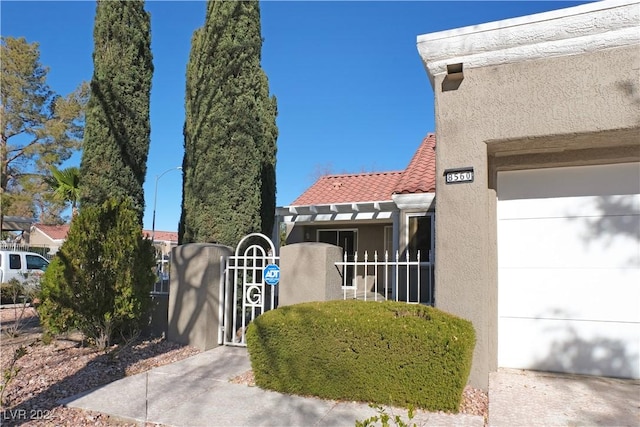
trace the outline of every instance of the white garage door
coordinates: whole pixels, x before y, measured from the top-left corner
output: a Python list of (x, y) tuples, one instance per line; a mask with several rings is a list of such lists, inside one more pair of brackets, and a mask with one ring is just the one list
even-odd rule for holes
[(572, 167), (504, 172), (498, 173), (498, 236), (499, 290), (498, 311), (499, 319), (498, 364), (502, 367), (530, 369), (631, 378), (640, 378), (640, 162), (612, 165)]

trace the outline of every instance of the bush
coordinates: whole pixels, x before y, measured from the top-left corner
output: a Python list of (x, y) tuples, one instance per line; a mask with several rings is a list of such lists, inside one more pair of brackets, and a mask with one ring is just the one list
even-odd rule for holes
[(128, 201), (119, 203), (112, 199), (100, 207), (87, 207), (73, 220), (67, 238), (47, 269), (42, 280), (42, 303), (39, 308), (42, 324), (49, 333), (59, 333), (76, 327), (101, 347), (108, 345), (115, 336), (129, 337), (141, 329), (150, 301), (149, 294), (155, 280), (153, 269), (155, 262), (151, 242), (143, 236), (137, 213)]
[(42, 272), (39, 271), (35, 272), (21, 273), (21, 279), (12, 278), (7, 282), (0, 283), (0, 303), (5, 304), (31, 303), (39, 294), (41, 286), (40, 282), (42, 277)]
[(37, 276), (33, 275), (25, 274), (25, 280), (21, 281), (15, 278), (10, 279), (8, 282), (0, 283), (0, 302), (3, 304), (9, 304), (13, 305), (13, 309), (14, 321), (9, 323), (5, 329), (6, 334), (13, 337), (18, 337), (25, 324), (26, 308), (36, 299), (39, 292), (39, 281)]
[(24, 285), (18, 280), (14, 278), (7, 282), (0, 283), (0, 302), (3, 304), (17, 304), (26, 300)]
[(407, 407), (413, 406), (433, 411), (441, 410), (457, 412), (470, 371), (475, 338), (472, 323), (428, 306), (402, 303), (349, 300), (298, 304), (269, 311), (254, 320), (247, 329), (246, 339), (256, 383), (260, 387), (288, 393), (316, 396), (329, 399), (344, 399)]

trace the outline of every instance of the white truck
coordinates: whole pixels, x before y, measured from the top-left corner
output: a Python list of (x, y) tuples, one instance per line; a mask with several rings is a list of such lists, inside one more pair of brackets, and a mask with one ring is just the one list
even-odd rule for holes
[(0, 283), (5, 283), (14, 278), (23, 282), (31, 275), (39, 275), (43, 274), (49, 264), (48, 260), (37, 253), (24, 251), (2, 249), (0, 252)]

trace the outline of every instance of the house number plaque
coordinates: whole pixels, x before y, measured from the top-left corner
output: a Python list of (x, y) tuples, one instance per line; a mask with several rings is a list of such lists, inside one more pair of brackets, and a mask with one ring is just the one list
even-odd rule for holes
[(446, 184), (469, 183), (474, 181), (474, 172), (473, 167), (464, 167), (466, 168), (447, 169), (444, 173)]

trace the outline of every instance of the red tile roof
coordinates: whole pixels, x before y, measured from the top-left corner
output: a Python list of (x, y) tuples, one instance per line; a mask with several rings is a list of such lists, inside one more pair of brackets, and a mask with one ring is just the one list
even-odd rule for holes
[(34, 227), (38, 228), (39, 230), (53, 240), (65, 240), (69, 230), (69, 224), (56, 225), (34, 224)]
[[(34, 224), (34, 226), (40, 230), (50, 238), (54, 240), (65, 240), (69, 230), (69, 224), (57, 225)], [(178, 233), (176, 232), (162, 231), (156, 230), (154, 237), (156, 241), (165, 241), (178, 242)], [(143, 230), (143, 235), (150, 238), (152, 233), (151, 230)]]
[(391, 196), (399, 178), (400, 178), (403, 172), (383, 172), (379, 173), (331, 175), (324, 176), (318, 179), (314, 184), (292, 203), (293, 206), (365, 202), (384, 201), (391, 200)]
[(392, 200), (392, 194), (403, 193), (414, 193), (435, 192), (435, 135), (430, 133), (423, 140), (408, 166), (404, 171), (354, 174), (328, 175), (321, 177), (290, 205), (295, 206), (326, 205), (331, 204), (365, 202), (386, 201)]
[(436, 139), (435, 134), (429, 133), (424, 139), (416, 152), (408, 166), (403, 173), (394, 192), (395, 194), (428, 193), (435, 192), (435, 185), (436, 177), (435, 173)]

